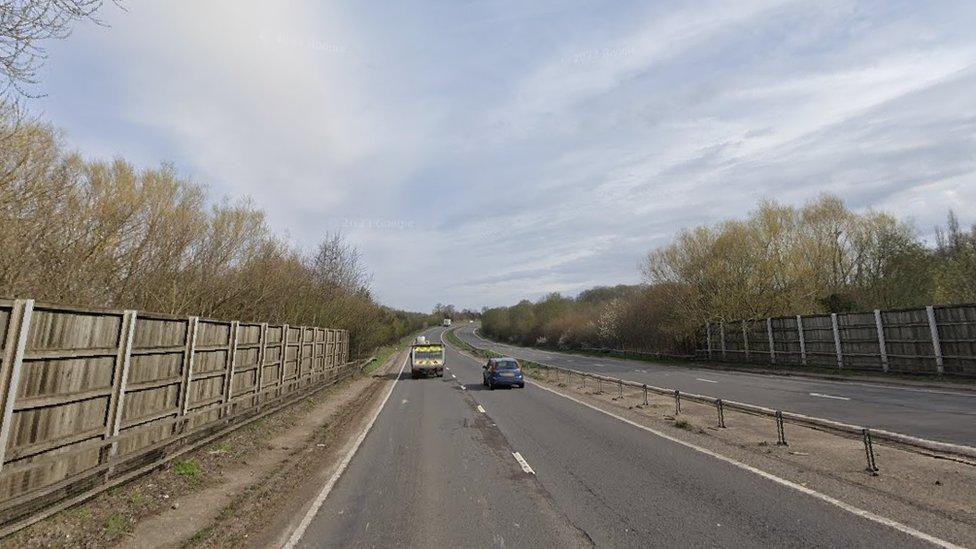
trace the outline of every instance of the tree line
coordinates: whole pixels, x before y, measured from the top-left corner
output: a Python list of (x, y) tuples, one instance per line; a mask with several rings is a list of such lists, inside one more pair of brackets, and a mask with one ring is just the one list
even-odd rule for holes
[(353, 354), (361, 354), (432, 322), (431, 315), (398, 311), (377, 304), (369, 290), (370, 278), (357, 251), (339, 234), (326, 235), (316, 249), (306, 253), (271, 231), (261, 210), (247, 200), (210, 203), (206, 188), (179, 175), (171, 165), (141, 170), (121, 158), (108, 162), (87, 160), (65, 149), (57, 130), (48, 124), (25, 120), (10, 103), (0, 103), (0, 255), (0, 297), (30, 297), (44, 301), (105, 308), (130, 308), (183, 315), (323, 326), (350, 330)]
[(641, 264), (642, 285), (590, 289), (573, 298), (552, 294), (536, 302), (525, 300), (513, 306), (483, 310), (483, 331), (491, 336), (518, 343), (566, 347), (604, 347), (682, 352), (691, 349), (694, 333), (707, 322), (787, 315), (917, 307), (926, 305), (976, 302), (976, 226), (964, 229), (951, 211), (945, 226), (936, 229), (934, 243), (925, 242), (914, 225), (881, 211), (855, 212), (835, 196), (825, 195), (799, 207), (764, 201), (745, 218), (683, 230), (668, 244), (648, 253)]

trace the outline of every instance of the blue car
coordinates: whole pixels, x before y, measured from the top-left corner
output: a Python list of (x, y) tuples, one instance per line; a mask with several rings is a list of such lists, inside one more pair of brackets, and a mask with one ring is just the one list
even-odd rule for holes
[(524, 380), (523, 373), (519, 364), (515, 358), (491, 358), (483, 367), (483, 385), (492, 390), (499, 386), (503, 386), (524, 388)]

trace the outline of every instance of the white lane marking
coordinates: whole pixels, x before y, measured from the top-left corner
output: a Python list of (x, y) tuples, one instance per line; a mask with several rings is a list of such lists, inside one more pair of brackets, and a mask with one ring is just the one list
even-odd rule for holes
[(852, 400), (847, 397), (836, 396), (812, 392), (808, 395), (815, 397), (831, 399), (847, 401)]
[(486, 413), (486, 410), (482, 407), (484, 406), (479, 405), (478, 404), (477, 409), (480, 413)]
[(456, 375), (452, 374), (452, 378), (456, 379)]
[(393, 392), (407, 363), (407, 359), (405, 359), (396, 378), (380, 404), (375, 410), (369, 421), (335, 471), (318, 495), (296, 529), (283, 547), (287, 549), (293, 549), (301, 539), (310, 524), (327, 498), (336, 483), (351, 461), (382, 411)]
[(514, 452), (513, 455), (518, 463), (519, 463), (524, 472), (528, 474), (535, 474), (534, 470), (532, 469), (522, 455), (518, 452)]
[(851, 505), (827, 495), (796, 483), (719, 454), (707, 449), (671, 436), (618, 415), (536, 383), (528, 381), (542, 389), (609, 416), (662, 438), (712, 457), (736, 467), (755, 474), (780, 485), (793, 489), (863, 518), (891, 528), (913, 537), (942, 547), (954, 549), (962, 549), (960, 546), (925, 533), (903, 524)]
[(697, 381), (706, 382), (715, 384), (719, 382), (717, 381), (711, 380), (703, 378), (696, 378)]

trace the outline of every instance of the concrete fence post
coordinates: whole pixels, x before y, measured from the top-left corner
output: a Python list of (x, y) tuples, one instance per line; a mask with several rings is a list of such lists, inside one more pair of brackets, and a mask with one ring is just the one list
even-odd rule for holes
[(18, 390), (27, 340), (33, 312), (34, 300), (15, 300), (9, 319), (2, 361), (0, 365), (0, 409), (3, 413), (0, 417), (0, 470), (2, 470), (10, 434), (14, 406)]
[(260, 404), (265, 398), (263, 392), (265, 383), (264, 376), (265, 369), (264, 365), (266, 358), (267, 337), (268, 323), (262, 323), (260, 330), (258, 356), (258, 363), (257, 386), (255, 393), (257, 397), (255, 404)]
[[(120, 328), (118, 349), (113, 370), (112, 391), (110, 398), (104, 438), (111, 438), (119, 435), (121, 430), (124, 402), (127, 381), (131, 360), (131, 352), (137, 320), (137, 311), (127, 309), (124, 313)], [(107, 456), (109, 460), (116, 455), (118, 448), (118, 441), (111, 443)]]
[(772, 319), (768, 317), (766, 319), (766, 324), (768, 340), (769, 350), (769, 357), (770, 363), (775, 363), (775, 346), (774, 335), (772, 325)]
[(889, 368), (884, 331), (881, 311), (875, 308), (874, 312), (879, 348), (880, 361), (884, 372), (888, 372)]
[(280, 355), (279, 378), (278, 380), (279, 384), (278, 396), (285, 395), (284, 381), (287, 358), (288, 339), (289, 331), (289, 324), (282, 324), (281, 350)]
[(719, 325), (720, 331), (720, 342), (721, 346), (722, 358), (724, 361), (726, 358), (726, 351), (727, 353), (726, 346), (724, 326), (724, 321), (720, 321)]
[(237, 346), (239, 327), (239, 321), (232, 321), (229, 330), (228, 353), (225, 370), (226, 372), (225, 385), (223, 389), (224, 415), (228, 415), (231, 411), (230, 401), (233, 394), (233, 386), (236, 363)]
[(807, 365), (807, 359), (805, 343), (805, 339), (802, 320), (802, 315), (796, 315), (796, 320), (799, 342), (801, 361), (802, 365)]
[(838, 368), (844, 368), (842, 347), (839, 329), (837, 313), (832, 313), (831, 316), (832, 327), (834, 339), (837, 364)]
[(745, 358), (748, 360), (750, 356), (748, 333), (747, 327), (748, 321), (744, 320), (742, 322), (742, 329), (743, 343)]
[(934, 307), (930, 305), (926, 307), (926, 311), (932, 340), (934, 354), (936, 361), (938, 375), (943, 375), (944, 371), (944, 364), (938, 327), (934, 312)]
[(192, 377), (192, 370), (195, 352), (198, 327), (199, 323), (199, 317), (193, 316), (188, 317), (187, 326), (186, 345), (185, 345), (182, 376), (179, 399), (180, 407), (180, 414), (185, 415), (189, 409), (190, 391), (190, 385)]

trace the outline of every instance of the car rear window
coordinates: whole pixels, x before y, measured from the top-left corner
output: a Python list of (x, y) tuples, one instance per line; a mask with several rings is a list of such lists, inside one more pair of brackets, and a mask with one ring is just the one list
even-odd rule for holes
[(505, 370), (518, 369), (518, 363), (514, 361), (499, 361), (495, 363), (497, 369), (501, 370)]

